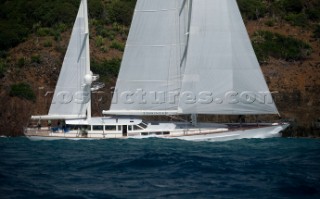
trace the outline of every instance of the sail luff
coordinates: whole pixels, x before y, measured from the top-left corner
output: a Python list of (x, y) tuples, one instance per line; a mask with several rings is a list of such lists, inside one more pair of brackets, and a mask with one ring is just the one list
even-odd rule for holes
[(181, 49), (180, 56), (180, 79), (181, 77), (180, 84), (180, 89), (182, 86), (182, 81), (183, 75), (185, 68), (187, 60), (187, 55), (189, 40), (189, 36), (191, 21), (192, 4), (192, 0), (183, 0), (179, 14), (179, 19), (180, 33), (179, 37)]

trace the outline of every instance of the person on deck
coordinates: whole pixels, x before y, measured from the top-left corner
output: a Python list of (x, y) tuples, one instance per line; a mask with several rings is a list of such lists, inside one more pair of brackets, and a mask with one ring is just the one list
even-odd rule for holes
[(38, 130), (42, 129), (41, 128), (41, 123), (42, 122), (38, 121), (37, 126)]
[(48, 127), (49, 131), (51, 127), (52, 122), (51, 124), (51, 120), (48, 120)]

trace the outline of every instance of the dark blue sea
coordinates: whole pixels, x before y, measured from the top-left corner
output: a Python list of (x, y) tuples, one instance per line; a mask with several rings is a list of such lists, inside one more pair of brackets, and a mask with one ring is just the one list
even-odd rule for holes
[(140, 198), (228, 198), (232, 199), (251, 198), (320, 198), (320, 139), (292, 139), (285, 138), (240, 140), (225, 142), (193, 142), (174, 140), (151, 139), (137, 140), (132, 139), (118, 140), (72, 141), (68, 140), (54, 141), (30, 141), (25, 138), (0, 138), (0, 199), (13, 198), (49, 199), (58, 198)]

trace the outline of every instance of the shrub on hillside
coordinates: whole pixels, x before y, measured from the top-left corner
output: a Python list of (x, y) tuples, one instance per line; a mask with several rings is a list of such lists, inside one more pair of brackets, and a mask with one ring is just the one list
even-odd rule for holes
[(36, 97), (36, 96), (30, 85), (26, 83), (17, 83), (19, 84), (15, 84), (11, 85), (10, 89), (10, 93), (9, 93), (13, 98), (13, 96), (32, 101), (35, 101)]
[(91, 0), (87, 2), (89, 3), (88, 4), (89, 14), (91, 18), (93, 18), (102, 19), (104, 16), (104, 9), (105, 9), (103, 4), (101, 0)]
[(75, 5), (68, 1), (62, 2), (54, 2), (56, 1), (50, 2), (47, 1), (43, 3), (47, 5), (42, 5), (34, 12), (38, 12), (39, 17), (42, 22), (43, 25), (51, 27), (55, 25), (55, 24), (62, 23), (72, 24), (74, 22), (76, 14), (78, 9), (78, 5)]
[(273, 20), (269, 20), (265, 22), (265, 26), (266, 25), (270, 27), (273, 27), (274, 26), (276, 22)]
[(304, 6), (304, 0), (280, 0), (276, 2), (281, 6), (282, 10), (283, 8), (286, 12), (291, 13), (299, 13), (303, 10)]
[(267, 31), (258, 31), (254, 33), (253, 44), (255, 51), (260, 62), (267, 61), (269, 56), (280, 59), (284, 59), (288, 61), (291, 61), (304, 59), (311, 54), (312, 49), (310, 45), (302, 41), (295, 38), (291, 37), (284, 36), (280, 34)]
[(105, 41), (103, 37), (101, 36), (97, 36), (95, 39), (95, 43), (96, 47), (100, 47), (104, 45)]
[(110, 60), (106, 60), (102, 62), (95, 61), (93, 60), (91, 64), (91, 68), (93, 72), (98, 74), (103, 77), (116, 77), (118, 74), (120, 68), (121, 60), (122, 59), (118, 59), (114, 58)]
[(119, 23), (125, 25), (130, 25), (134, 9), (136, 1), (137, 0), (113, 0), (111, 3), (107, 4), (107, 11), (109, 19), (111, 23)]
[(26, 59), (23, 57), (22, 57), (18, 59), (17, 63), (17, 67), (21, 68), (25, 66), (26, 64)]
[(1, 59), (0, 60), (0, 78), (3, 78), (5, 76), (6, 70), (5, 62)]
[(18, 24), (14, 21), (10, 20), (6, 21), (4, 20), (0, 20), (0, 49), (3, 50), (13, 47), (23, 41), (29, 33), (27, 28), (24, 25)]
[(43, 44), (45, 48), (46, 47), (52, 47), (52, 45), (53, 45), (51, 40), (50, 39), (46, 39), (48, 40), (45, 40)]
[(110, 46), (110, 48), (112, 48), (118, 50), (122, 52), (124, 51), (125, 45), (117, 41), (113, 41)]
[(306, 10), (306, 15), (307, 13), (308, 19), (309, 19), (313, 21), (315, 21), (320, 20), (320, 3), (319, 1), (319, 5), (315, 7), (313, 7), (309, 9)]
[(273, 1), (269, 1), (269, 5), (268, 10), (269, 10), (270, 16), (276, 16), (286, 20), (290, 22), (294, 25), (298, 25), (299, 26), (303, 25), (303, 23), (308, 24), (308, 20), (306, 19), (316, 18), (316, 12), (314, 11), (318, 9), (317, 2), (315, 2), (319, 0), (312, 1), (314, 0), (308, 0), (310, 1), (306, 2), (303, 0), (271, 0)]
[(242, 15), (248, 19), (257, 19), (264, 16), (266, 13), (267, 9), (265, 4), (260, 0), (237, 0), (239, 7), (241, 11)]
[(31, 63), (36, 64), (40, 64), (41, 62), (41, 58), (39, 54), (35, 54), (31, 56)]
[(318, 38), (319, 40), (320, 36), (320, 24), (318, 24), (315, 28), (315, 30), (313, 32), (313, 36), (314, 38)]
[(6, 70), (4, 66), (0, 65), (0, 79), (4, 77), (5, 75)]
[(290, 13), (284, 18), (288, 21), (293, 25), (295, 26), (299, 26), (303, 27), (307, 25), (308, 24), (308, 20), (307, 15), (306, 15), (303, 13), (296, 14), (292, 13)]
[(43, 37), (46, 36), (52, 36), (53, 34), (53, 29), (46, 27), (39, 27), (36, 31), (37, 36)]

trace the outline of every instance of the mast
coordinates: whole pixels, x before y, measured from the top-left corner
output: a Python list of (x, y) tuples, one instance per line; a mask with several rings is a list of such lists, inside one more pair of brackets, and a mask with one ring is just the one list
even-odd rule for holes
[[(84, 17), (85, 31), (84, 30), (85, 38), (85, 44), (86, 50), (85, 48), (86, 58), (86, 74), (91, 75), (91, 78), (92, 78), (92, 73), (90, 67), (90, 53), (89, 36), (89, 26), (88, 15), (88, 11), (87, 0), (83, 0), (83, 6)], [(87, 110), (87, 119), (90, 120), (91, 118), (92, 111), (91, 102), (91, 85), (90, 83), (90, 87), (88, 95), (89, 95), (89, 100)], [(91, 83), (92, 83), (92, 79), (91, 79)]]
[(197, 116), (199, 115), (195, 114), (191, 114), (191, 123), (193, 126), (197, 126)]

